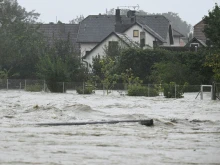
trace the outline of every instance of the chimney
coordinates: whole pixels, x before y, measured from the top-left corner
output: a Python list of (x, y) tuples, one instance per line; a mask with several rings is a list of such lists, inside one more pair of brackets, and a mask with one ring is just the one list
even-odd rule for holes
[(120, 9), (116, 9), (115, 20), (115, 32), (121, 32), (122, 25), (122, 21), (120, 13)]
[(136, 21), (136, 13), (135, 15), (136, 11), (132, 10), (129, 10), (127, 13), (127, 17), (130, 18), (131, 23), (135, 23)]
[(121, 24), (122, 20), (121, 22), (120, 9), (116, 9), (116, 13), (115, 18), (116, 24)]

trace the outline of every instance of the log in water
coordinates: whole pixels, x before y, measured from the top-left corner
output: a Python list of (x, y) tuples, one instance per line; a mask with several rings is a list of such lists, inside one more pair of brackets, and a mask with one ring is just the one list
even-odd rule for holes
[(133, 123), (137, 122), (141, 124), (142, 125), (149, 126), (153, 126), (153, 119), (148, 119), (150, 120), (130, 120), (114, 121), (101, 121), (95, 122), (97, 121), (91, 122), (79, 122), (63, 123), (40, 123), (35, 125), (42, 126), (64, 126), (79, 125), (86, 125), (101, 124), (110, 124), (125, 123)]

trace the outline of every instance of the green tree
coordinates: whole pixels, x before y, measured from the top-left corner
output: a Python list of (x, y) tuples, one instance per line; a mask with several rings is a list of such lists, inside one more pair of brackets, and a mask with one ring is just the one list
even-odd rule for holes
[(214, 9), (211, 11), (209, 11), (208, 15), (203, 18), (204, 22), (206, 25), (204, 31), (205, 34), (208, 39), (210, 39), (212, 45), (214, 45), (216, 47), (220, 48), (220, 8), (216, 2)]
[(4, 2), (0, 4), (0, 25), (1, 23), (0, 32), (0, 68), (3, 70), (11, 70), (8, 72), (8, 76), (10, 79), (13, 75), (14, 78), (36, 78), (36, 69), (35, 67), (40, 55), (44, 50), (44, 45), (43, 37), (38, 31), (38, 26), (35, 24), (39, 14), (34, 12), (35, 11), (28, 12), (17, 3), (17, 1), (13, 2), (13, 3), (9, 0), (4, 0)]
[(130, 49), (124, 50), (119, 57), (118, 64), (118, 72), (121, 73), (126, 73), (126, 70), (131, 68), (135, 77), (139, 77), (145, 83), (149, 83), (149, 77), (151, 73), (152, 66), (153, 66), (155, 62), (159, 62), (163, 56), (164, 58), (166, 54), (167, 55), (166, 51), (162, 50), (157, 50), (145, 49), (147, 50), (137, 49), (132, 48)]
[(212, 68), (212, 69), (214, 73), (214, 80), (218, 82), (220, 81), (220, 53), (218, 52), (219, 53), (215, 52), (217, 53), (213, 53), (207, 56), (205, 66), (207, 66), (211, 68)]
[(46, 55), (42, 55), (37, 66), (37, 73), (39, 78), (46, 80), (48, 87), (51, 92), (63, 92), (62, 84), (59, 83), (61, 82), (74, 81), (81, 81), (81, 82), (87, 77), (86, 74), (87, 73), (81, 62), (80, 56), (75, 52), (73, 48), (69, 39), (67, 41), (61, 40), (56, 40), (54, 44), (55, 45), (50, 46), (46, 52)]
[(119, 75), (115, 74), (115, 62), (111, 57), (105, 56), (107, 57), (102, 58), (100, 61), (102, 77), (101, 78), (101, 82), (106, 90), (107, 92), (108, 95), (111, 92), (108, 90), (112, 89), (117, 82), (117, 81), (120, 77)]

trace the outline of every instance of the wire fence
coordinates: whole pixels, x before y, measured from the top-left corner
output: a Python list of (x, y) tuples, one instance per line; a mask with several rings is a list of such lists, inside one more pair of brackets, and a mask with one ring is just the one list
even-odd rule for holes
[[(74, 92), (78, 94), (101, 94), (105, 95), (112, 94), (117, 94), (122, 96), (126, 95), (135, 96), (143, 96), (150, 97), (161, 96), (165, 96), (171, 98), (180, 98), (183, 93), (190, 92), (198, 92), (198, 97), (201, 91), (201, 85), (179, 85), (174, 83), (172, 84), (143, 84), (139, 85), (135, 84), (117, 83), (113, 84), (109, 83), (110, 84), (97, 83), (75, 82), (47, 82), (43, 80), (35, 80), (13, 79), (0, 79), (0, 90), (21, 90), (33, 92), (50, 92), (57, 88), (58, 90), (54, 92), (64, 93), (69, 92)], [(216, 90), (216, 97), (219, 98), (220, 90), (220, 83), (215, 83)], [(211, 92), (212, 90), (208, 87), (204, 86), (201, 92)]]

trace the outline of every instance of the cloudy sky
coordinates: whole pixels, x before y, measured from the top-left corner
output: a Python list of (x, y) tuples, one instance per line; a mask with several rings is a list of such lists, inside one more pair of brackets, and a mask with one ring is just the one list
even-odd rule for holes
[(89, 15), (96, 15), (100, 13), (104, 13), (108, 10), (112, 8), (116, 8), (122, 6), (134, 6), (138, 4), (140, 7), (139, 9), (145, 11), (149, 13), (158, 13), (169, 12), (169, 11), (173, 12), (178, 13), (181, 18), (190, 24), (194, 25), (201, 20), (204, 15), (207, 15), (208, 10), (212, 10), (216, 2), (220, 5), (220, 0), (17, 0), (20, 5), (24, 7), (29, 11), (34, 10), (41, 14), (39, 21), (46, 23), (51, 22), (56, 22), (56, 18), (64, 23), (68, 23), (72, 19), (80, 15), (84, 15), (85, 17)]

